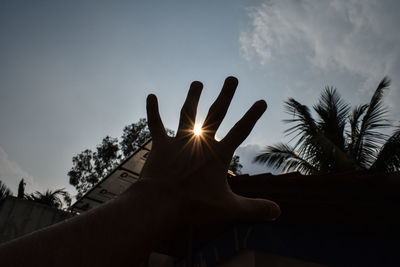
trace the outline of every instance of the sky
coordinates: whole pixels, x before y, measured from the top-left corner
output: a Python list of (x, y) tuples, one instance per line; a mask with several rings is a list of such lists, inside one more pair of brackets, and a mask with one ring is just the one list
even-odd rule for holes
[(151, 92), (158, 96), (161, 116), (166, 127), (176, 131), (180, 111), (190, 83), (195, 80), (203, 81), (204, 87), (198, 110), (198, 123), (206, 116), (208, 108), (217, 96), (225, 78), (231, 75), (239, 78), (239, 86), (225, 119), (217, 133), (217, 137), (222, 138), (256, 100), (263, 99), (268, 102), (268, 109), (250, 135), (236, 152), (241, 158), (244, 173), (254, 174), (272, 171), (251, 161), (265, 146), (291, 139), (283, 134), (287, 126), (281, 121), (289, 116), (284, 112), (283, 103), (290, 97), (310, 106), (315, 104), (324, 86), (335, 86), (346, 102), (354, 106), (368, 102), (381, 79), (387, 74), (392, 80), (392, 85), (385, 97), (393, 124), (399, 123), (400, 79), (400, 35), (398, 30), (400, 1), (373, 0), (291, 1), (266, 0), (172, 1), (54, 1), (2, 0), (0, 4), (0, 179), (16, 193), (19, 180), (23, 177), (27, 182), (26, 191), (66, 188), (74, 195), (74, 188), (69, 185), (67, 173), (72, 166), (72, 157), (86, 148), (94, 149), (106, 135), (121, 137), (123, 127), (145, 117), (145, 98)]

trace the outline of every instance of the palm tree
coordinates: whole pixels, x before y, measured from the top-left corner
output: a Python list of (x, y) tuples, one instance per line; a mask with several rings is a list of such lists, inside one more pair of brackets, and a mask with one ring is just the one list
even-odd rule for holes
[(12, 195), (12, 191), (0, 180), (0, 204), (7, 196)]
[(390, 84), (389, 78), (385, 77), (380, 83), (371, 99), (370, 103), (355, 107), (350, 114), (350, 106), (343, 101), (336, 89), (329, 87), (325, 88), (317, 104), (312, 107), (318, 116), (317, 120), (313, 118), (309, 108), (292, 98), (285, 102), (286, 113), (292, 114), (292, 118), (284, 121), (295, 125), (284, 131), (289, 135), (294, 135), (293, 139), (298, 139), (294, 146), (282, 143), (266, 147), (262, 154), (255, 157), (253, 161), (284, 171), (298, 171), (304, 174), (314, 174), (361, 170), (368, 170), (376, 172), (392, 172), (400, 170), (400, 126), (390, 137), (380, 131), (391, 126), (386, 118), (387, 108), (383, 105), (382, 100), (384, 93), (388, 88)]
[(18, 188), (18, 192), (17, 197), (19, 198), (23, 198), (21, 199), (25, 198), (25, 191), (26, 181), (25, 183), (24, 178), (22, 178), (19, 183)]
[(26, 195), (26, 199), (40, 203), (54, 208), (61, 209), (63, 205), (64, 202), (69, 206), (71, 202), (71, 198), (68, 192), (63, 188), (62, 189), (58, 189), (53, 191), (49, 190), (47, 190), (43, 193), (36, 191), (34, 193)]
[(393, 134), (383, 146), (378, 155), (377, 158), (370, 168), (370, 170), (380, 172), (382, 171), (387, 172), (394, 172), (399, 171), (400, 167), (400, 129), (400, 125), (394, 132)]

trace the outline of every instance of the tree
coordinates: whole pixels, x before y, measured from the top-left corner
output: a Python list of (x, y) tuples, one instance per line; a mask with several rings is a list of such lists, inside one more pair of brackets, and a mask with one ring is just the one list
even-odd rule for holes
[(231, 160), (230, 164), (229, 169), (230, 170), (237, 175), (239, 175), (241, 174), (241, 170), (243, 166), (241, 165), (239, 161), (240, 161), (240, 157), (238, 155), (234, 155)]
[(390, 85), (390, 81), (386, 76), (378, 86), (369, 103), (355, 107), (350, 114), (350, 107), (342, 99), (336, 89), (327, 87), (323, 92), (318, 103), (313, 108), (318, 116), (317, 120), (313, 118), (308, 107), (291, 98), (285, 102), (285, 109), (293, 117), (284, 121), (295, 125), (284, 131), (289, 135), (295, 134), (297, 141), (294, 146), (282, 143), (266, 147), (263, 153), (255, 157), (254, 161), (284, 171), (298, 171), (304, 174), (314, 174), (361, 170), (368, 170), (376, 172), (388, 172), (400, 170), (400, 134), (398, 129), (390, 138), (380, 131), (391, 126), (386, 117), (388, 110), (383, 104), (383, 95)]
[(25, 198), (25, 188), (26, 184), (23, 178), (22, 178), (20, 182), (19, 181), (18, 189), (18, 193), (17, 197), (22, 199)]
[(103, 139), (101, 144), (97, 146), (96, 151), (94, 154), (95, 168), (94, 168), (98, 177), (102, 177), (106, 175), (114, 168), (118, 165), (121, 159), (121, 156), (119, 152), (118, 138), (114, 138), (107, 136)]
[(40, 203), (58, 209), (62, 209), (64, 202), (68, 208), (69, 207), (71, 203), (71, 198), (68, 192), (63, 188), (62, 189), (58, 189), (53, 191), (49, 190), (47, 190), (43, 193), (36, 191), (34, 193), (26, 195), (26, 199)]
[[(77, 198), (81, 197), (91, 188), (110, 173), (122, 160), (130, 155), (142, 144), (151, 137), (147, 124), (147, 120), (143, 118), (137, 122), (124, 127), (120, 143), (118, 139), (107, 136), (103, 138), (102, 143), (97, 146), (95, 152), (89, 149), (86, 149), (72, 158), (73, 165), (71, 169), (68, 173), (70, 184), (74, 186), (78, 192)], [(166, 129), (166, 132), (170, 135), (174, 135), (173, 130)]]
[(400, 125), (394, 132), (393, 134), (383, 146), (378, 155), (376, 160), (372, 165), (370, 169), (375, 172), (394, 172), (399, 171), (400, 161)]
[[(121, 137), (120, 147), (125, 158), (132, 153), (139, 147), (147, 140), (151, 137), (151, 135), (147, 125), (147, 120), (141, 117), (137, 123), (133, 123), (124, 127), (123, 131), (123, 135)], [(175, 132), (167, 128), (166, 131), (168, 135), (173, 136)]]
[(129, 156), (132, 153), (141, 145), (148, 139), (151, 137), (150, 132), (147, 125), (147, 120), (143, 118), (141, 118), (137, 123), (133, 123), (124, 127), (123, 132), (123, 134), (121, 138), (122, 139), (120, 143), (121, 149), (125, 157)]
[(68, 173), (70, 185), (74, 185), (78, 192), (77, 198), (79, 198), (92, 187), (96, 184), (114, 168), (118, 165), (121, 159), (119, 148), (118, 140), (107, 135), (102, 141), (102, 143), (97, 146), (95, 152), (93, 152), (89, 149), (87, 149), (73, 157), (73, 166)]
[(13, 194), (11, 190), (0, 180), (0, 203), (8, 196)]

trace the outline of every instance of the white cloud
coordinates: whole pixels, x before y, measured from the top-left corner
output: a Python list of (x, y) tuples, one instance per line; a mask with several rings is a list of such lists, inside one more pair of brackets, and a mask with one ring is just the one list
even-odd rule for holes
[[(299, 65), (298, 68), (310, 67), (327, 72), (333, 71), (346, 72), (350, 75), (360, 75), (362, 87), (360, 93), (366, 90), (373, 90), (385, 74), (395, 79), (400, 75), (400, 45), (400, 35), (397, 30), (400, 20), (398, 13), (400, 3), (395, 1), (365, 0), (351, 0), (317, 1), (306, 0), (298, 1), (284, 1), (272, 0), (248, 9), (251, 23), (248, 28), (240, 34), (240, 40), (242, 56), (248, 60), (256, 59), (263, 65), (276, 59)], [(391, 102), (391, 106), (395, 107), (400, 97), (399, 89), (400, 80), (394, 80), (392, 89), (388, 98)], [(294, 61), (294, 57), (302, 57), (303, 62)]]
[(33, 177), (27, 172), (22, 169), (16, 162), (9, 159), (8, 155), (4, 149), (0, 146), (0, 180), (4, 182), (11, 190), (15, 194), (17, 194), (17, 190), (19, 182), (23, 177), (27, 184), (26, 192), (30, 192), (33, 190), (38, 190), (39, 186), (35, 183)]

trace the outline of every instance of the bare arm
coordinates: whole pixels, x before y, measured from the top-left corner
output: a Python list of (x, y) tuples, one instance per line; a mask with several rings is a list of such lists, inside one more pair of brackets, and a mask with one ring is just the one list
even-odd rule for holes
[(177, 134), (174, 138), (167, 136), (159, 114), (157, 100), (153, 94), (147, 97), (147, 112), (149, 127), (153, 140), (153, 146), (138, 183), (134, 184), (118, 198), (84, 214), (13, 241), (0, 247), (0, 258), (6, 266), (22, 266), (26, 265), (39, 266), (86, 266), (90, 265), (103, 266), (117, 265), (129, 262), (135, 267), (165, 238), (176, 229), (188, 224), (204, 224), (237, 220), (262, 220), (266, 221), (276, 219), (280, 213), (279, 206), (271, 201), (260, 199), (249, 199), (234, 194), (230, 189), (226, 179), (227, 170), (234, 151), (248, 135), (267, 107), (264, 101), (257, 101), (242, 118), (220, 142), (215, 140), (215, 134), (226, 113), (237, 86), (237, 78), (227, 77), (220, 94), (210, 109), (203, 126), (203, 135), (193, 136), (193, 129), (197, 107), (202, 87), (201, 82), (193, 82), (181, 111), (180, 121)]

